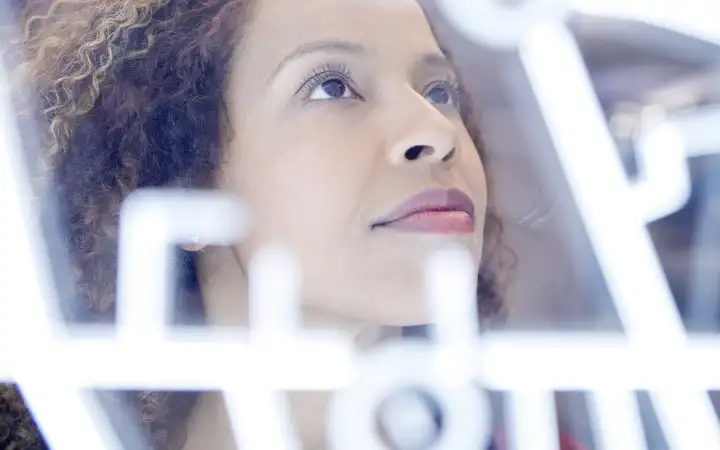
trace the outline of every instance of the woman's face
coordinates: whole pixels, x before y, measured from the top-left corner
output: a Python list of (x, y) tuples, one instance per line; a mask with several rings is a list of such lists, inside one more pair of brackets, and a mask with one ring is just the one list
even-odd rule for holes
[[(254, 252), (264, 244), (280, 244), (292, 251), (302, 268), (302, 292), (307, 307), (392, 326), (427, 322), (423, 294), (423, 264), (430, 251), (448, 243), (460, 244), (471, 251), (479, 265), (487, 198), (483, 165), (458, 112), (455, 73), (439, 49), (422, 10), (414, 0), (258, 0), (233, 66), (227, 92), (231, 131), (226, 147), (227, 161), (219, 181), (220, 187), (241, 197), (251, 212), (252, 232), (237, 248), (244, 265)], [(421, 213), (386, 224), (401, 215), (397, 206), (428, 189), (457, 189), (467, 195), (474, 205), (474, 214), (461, 196), (441, 191), (420, 200), (415, 209), (445, 209), (449, 211)]]

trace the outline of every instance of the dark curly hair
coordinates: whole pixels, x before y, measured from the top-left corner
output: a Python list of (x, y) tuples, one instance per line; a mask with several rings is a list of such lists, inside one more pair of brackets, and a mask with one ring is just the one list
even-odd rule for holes
[[(23, 38), (7, 54), (20, 81), (32, 83), (33, 101), (27, 109), (45, 132), (43, 159), (48, 169), (47, 199), (56, 206), (62, 235), (67, 237), (74, 293), (70, 302), (76, 318), (98, 321), (113, 321), (115, 299), (118, 218), (121, 202), (136, 188), (169, 186), (206, 189), (213, 186), (214, 176), (223, 159), (219, 131), (225, 119), (224, 88), (233, 54), (243, 36), (237, 31), (252, 14), (251, 0), (27, 0), (22, 9)], [(183, 427), (194, 402), (192, 393), (135, 392), (118, 397), (135, 410), (151, 448), (176, 449), (183, 446)], [(478, 278), (478, 303), (481, 319), (497, 317), (503, 312), (502, 288), (506, 284), (497, 277), (511, 264), (501, 240), (502, 226), (494, 211), (491, 196), (482, 266)], [(45, 446), (14, 386), (0, 386), (0, 448), (33, 449)], [(202, 308), (192, 254), (182, 254), (179, 281), (182, 300), (178, 320), (183, 321)], [(471, 116), (470, 105), (465, 97), (462, 107), (463, 119), (483, 157), (485, 150)]]

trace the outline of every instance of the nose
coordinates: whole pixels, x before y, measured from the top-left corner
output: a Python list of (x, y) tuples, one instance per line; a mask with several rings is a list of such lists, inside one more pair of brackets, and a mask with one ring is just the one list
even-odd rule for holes
[(420, 102), (416, 102), (412, 113), (404, 114), (405, 119), (399, 127), (399, 132), (389, 146), (388, 153), (389, 162), (396, 166), (426, 164), (434, 165), (443, 164), (449, 164), (457, 158), (459, 150), (458, 131), (455, 125), (435, 107), (422, 97)]

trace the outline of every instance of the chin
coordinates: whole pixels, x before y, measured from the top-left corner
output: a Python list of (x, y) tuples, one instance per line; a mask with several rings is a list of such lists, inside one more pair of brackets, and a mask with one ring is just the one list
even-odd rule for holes
[(425, 287), (424, 266), (416, 264), (426, 255), (418, 254), (410, 258), (405, 255), (394, 260), (352, 267), (326, 268), (326, 275), (306, 278), (308, 284), (305, 299), (312, 299), (313, 306), (322, 310), (328, 310), (339, 315), (371, 324), (398, 327), (425, 325), (434, 322)]

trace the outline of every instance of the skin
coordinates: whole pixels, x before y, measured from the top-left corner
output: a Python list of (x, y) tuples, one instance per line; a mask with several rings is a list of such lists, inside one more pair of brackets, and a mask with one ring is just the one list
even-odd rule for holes
[[(431, 103), (425, 90), (429, 85), (451, 93), (455, 75), (442, 55), (420, 7), (412, 0), (395, 0), (388, 5), (360, 0), (312, 0), (299, 3), (289, 0), (260, 0), (250, 23), (244, 29), (244, 46), (238, 50), (228, 84), (227, 99), (229, 111), (225, 165), (218, 183), (221, 189), (237, 194), (248, 205), (254, 225), (250, 234), (236, 249), (242, 267), (247, 267), (250, 256), (263, 246), (274, 242), (290, 248), (303, 269), (303, 301), (310, 308), (372, 323), (399, 325), (427, 323), (422, 288), (422, 263), (431, 250), (448, 243), (459, 243), (472, 252), (479, 266), (482, 245), (485, 207), (487, 202), (485, 178), (480, 158), (454, 104)], [(431, 187), (458, 188), (472, 197), (478, 215), (473, 234), (442, 235), (369, 228), (371, 224), (407, 198)], [(329, 99), (322, 86), (301, 88), (308, 77), (327, 70), (351, 72), (344, 98)], [(224, 265), (236, 270), (231, 277), (244, 277), (237, 263), (224, 264), (232, 255), (224, 254), (219, 263), (207, 257), (205, 276), (217, 276)], [(416, 145), (431, 147), (430, 153), (412, 161), (405, 160), (405, 151)], [(296, 52), (330, 40), (344, 47), (318, 49), (300, 55)], [(211, 319), (216, 302), (208, 301)], [(423, 57), (434, 58), (431, 64), (423, 63)], [(449, 161), (440, 160), (454, 150)]]
[[(369, 345), (377, 338), (379, 325), (401, 326), (428, 322), (422, 290), (423, 262), (430, 251), (451, 242), (469, 249), (479, 267), (487, 196), (486, 183), (481, 159), (463, 123), (454, 100), (455, 75), (440, 50), (421, 8), (414, 0), (374, 2), (358, 0), (259, 0), (251, 20), (243, 30), (243, 45), (237, 51), (227, 89), (229, 121), (224, 131), (226, 159), (217, 187), (242, 197), (254, 220), (250, 235), (235, 248), (206, 248), (201, 254), (199, 271), (208, 321), (212, 325), (242, 325), (247, 323), (246, 271), (251, 255), (265, 244), (280, 244), (290, 249), (303, 269), (302, 292), (305, 325), (339, 329), (351, 333), (358, 343)], [(401, 202), (427, 188), (459, 188), (473, 199), (476, 215), (473, 233), (444, 235), (371, 228), (371, 224)], [(234, 448), (221, 396), (209, 393), (202, 398), (189, 427), (187, 450), (211, 448), (220, 450)], [(291, 405), (305, 448), (323, 448), (325, 394), (293, 394)], [(406, 159), (407, 149), (424, 145), (426, 150), (415, 161)], [(318, 85), (304, 84), (312, 75), (328, 71), (336, 74), (322, 77)]]

